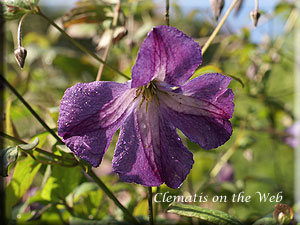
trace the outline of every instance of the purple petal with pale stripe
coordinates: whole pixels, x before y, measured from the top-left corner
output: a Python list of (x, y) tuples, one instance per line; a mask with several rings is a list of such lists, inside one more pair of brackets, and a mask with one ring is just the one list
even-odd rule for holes
[(234, 105), (233, 101), (234, 95), (231, 89), (226, 89), (232, 78), (216, 73), (212, 73), (208, 74), (205, 74), (193, 79), (176, 91), (181, 91), (183, 95), (192, 97), (210, 102), (216, 106), (220, 108), (226, 113), (228, 118), (231, 118), (233, 113)]
[(234, 106), (233, 99), (234, 95), (230, 89), (226, 89), (231, 79), (219, 74), (206, 74), (189, 82), (180, 88), (174, 91), (166, 91), (158, 94), (161, 104), (161, 109), (164, 114), (167, 115), (173, 125), (182, 131), (190, 140), (199, 144), (202, 148), (207, 149), (215, 148), (225, 143), (230, 137), (232, 133), (232, 127), (229, 120), (232, 115)]
[(94, 166), (98, 166), (102, 159), (103, 155), (108, 147), (113, 135), (123, 122), (132, 109), (133, 105), (133, 100), (135, 96), (135, 90), (128, 88), (128, 84), (121, 84), (113, 82), (94, 82), (90, 83), (80, 83), (68, 89), (65, 93), (61, 102), (58, 124), (58, 133), (66, 144), (76, 155), (92, 164)]
[(175, 28), (166, 26), (159, 26), (152, 29), (144, 41), (140, 48), (136, 62), (132, 70), (132, 87), (137, 87), (145, 85), (155, 78), (160, 81), (164, 81), (169, 84), (176, 85), (182, 85), (189, 79), (197, 68), (202, 62), (201, 50), (198, 44), (194, 40)]
[(121, 129), (119, 140), (115, 152), (113, 160), (113, 170), (118, 173), (122, 181), (138, 183), (147, 186), (158, 186), (165, 182), (169, 187), (178, 188), (183, 182), (193, 165), (193, 158), (191, 153), (185, 148), (176, 132), (176, 128), (168, 122), (168, 120), (161, 115), (159, 108), (156, 102), (153, 101), (149, 103), (147, 110), (145, 104), (143, 104), (140, 110), (136, 109), (133, 114), (128, 117)]

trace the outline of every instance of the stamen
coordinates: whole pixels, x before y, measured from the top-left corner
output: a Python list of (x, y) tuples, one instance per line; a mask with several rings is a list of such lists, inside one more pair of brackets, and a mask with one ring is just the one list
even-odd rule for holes
[(159, 100), (157, 96), (157, 88), (156, 84), (152, 81), (148, 83), (148, 84), (141, 87), (137, 89), (136, 94), (136, 98), (140, 96), (142, 93), (142, 96), (141, 101), (139, 105), (139, 109), (141, 109), (141, 107), (145, 100), (146, 100), (146, 112), (148, 107), (149, 102), (151, 102), (154, 98), (159, 106)]

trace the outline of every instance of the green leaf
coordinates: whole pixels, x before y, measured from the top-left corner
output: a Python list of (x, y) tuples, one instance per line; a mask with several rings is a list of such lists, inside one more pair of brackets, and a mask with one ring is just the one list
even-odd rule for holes
[(86, 183), (83, 183), (79, 186), (74, 189), (72, 193), (73, 197), (75, 200), (76, 201), (82, 194), (95, 190), (99, 189), (98, 185), (94, 183), (88, 182), (84, 182)]
[(208, 65), (206, 66), (200, 67), (200, 68), (196, 70), (194, 74), (190, 79), (192, 79), (204, 74), (211, 73), (222, 73), (222, 71), (219, 67), (212, 65)]
[(0, 156), (0, 175), (4, 177), (7, 176), (8, 176), (8, 169), (9, 165), (16, 161), (17, 160), (18, 152), (17, 146), (13, 147), (9, 147), (1, 151)]
[(41, 194), (42, 198), (49, 201), (59, 201), (65, 199), (65, 198), (79, 183), (81, 176), (81, 172), (80, 167), (76, 167), (68, 168), (56, 165), (52, 167), (51, 175), (47, 181)]
[(242, 223), (238, 220), (230, 215), (221, 211), (210, 209), (200, 207), (191, 205), (187, 205), (179, 203), (173, 202), (175, 203), (170, 204), (168, 210), (169, 213), (172, 213), (183, 216), (197, 218), (204, 222), (208, 224), (217, 225), (242, 225)]
[(266, 218), (262, 218), (256, 221), (253, 225), (277, 225), (277, 223), (274, 218), (268, 217), (264, 217)]
[(26, 151), (33, 150), (39, 143), (39, 139), (37, 136), (31, 143), (27, 144), (21, 144), (17, 146), (22, 150)]
[(285, 12), (289, 11), (295, 7), (296, 6), (292, 3), (288, 2), (281, 2), (277, 4), (275, 8), (275, 13), (279, 14)]
[(30, 157), (27, 157), (23, 160), (18, 161), (16, 166), (14, 170), (14, 173), (11, 180), (6, 189), (6, 198), (10, 200), (6, 202), (6, 210), (8, 218), (10, 218), (10, 213), (12, 208), (21, 198), (26, 192), (31, 185), (35, 177), (41, 166), (41, 164), (37, 162)]
[(133, 215), (136, 217), (139, 216), (147, 216), (148, 214), (148, 200), (144, 199), (145, 200), (140, 201), (134, 209)]
[(9, 147), (1, 151), (0, 156), (0, 160), (1, 164), (0, 169), (0, 175), (3, 176), (8, 176), (8, 168), (12, 163), (16, 161), (18, 156), (18, 151), (20, 147), (21, 150), (28, 151), (34, 149), (38, 144), (39, 143), (39, 139), (37, 138), (35, 138), (33, 142), (28, 144), (21, 144), (13, 147)]
[(37, 11), (36, 7), (39, 1), (40, 0), (3, 0), (3, 12), (4, 18), (8, 20), (17, 19), (19, 18), (26, 13), (34, 13)]

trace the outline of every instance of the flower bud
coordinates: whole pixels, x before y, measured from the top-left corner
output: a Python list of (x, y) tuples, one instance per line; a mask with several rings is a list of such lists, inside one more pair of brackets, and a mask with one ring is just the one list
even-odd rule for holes
[(273, 217), (276, 221), (278, 224), (282, 225), (286, 225), (290, 223), (293, 219), (293, 211), (288, 205), (284, 204), (277, 204), (273, 213)]
[(261, 15), (258, 10), (254, 10), (250, 12), (250, 16), (252, 20), (255, 27), (257, 26), (258, 22), (259, 19)]
[(224, 6), (224, 0), (210, 0), (211, 7), (216, 20), (218, 20), (219, 17)]
[(20, 67), (23, 68), (24, 66), (25, 61), (27, 54), (27, 50), (23, 47), (18, 47), (14, 52), (16, 59)]

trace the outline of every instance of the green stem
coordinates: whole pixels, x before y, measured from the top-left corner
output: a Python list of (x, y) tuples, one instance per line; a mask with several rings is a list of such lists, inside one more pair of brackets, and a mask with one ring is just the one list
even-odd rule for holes
[(106, 194), (122, 211), (128, 218), (132, 224), (139, 225), (141, 225), (140, 224), (132, 214), (124, 207), (114, 195), (108, 188), (94, 172), (90, 169), (89, 169), (87, 173), (95, 182)]
[(87, 49), (78, 42), (71, 37), (62, 29), (55, 23), (49, 18), (45, 15), (44, 15), (40, 10), (36, 13), (40, 16), (44, 18), (47, 22), (53, 26), (58, 30), (59, 30), (62, 35), (63, 35), (77, 47), (84, 52), (88, 54), (94, 58), (98, 61), (106, 66), (112, 70), (125, 78), (129, 80), (130, 78), (126, 75), (108, 64), (98, 56), (94, 53), (91, 51)]
[[(67, 161), (74, 164), (69, 165), (71, 166), (75, 165), (76, 162), (78, 165), (78, 162), (71, 158), (65, 158), (58, 155), (56, 155), (45, 150), (41, 149), (37, 147), (36, 149), (35, 147), (35, 151), (41, 154), (43, 154), (48, 157), (54, 160), (56, 159), (57, 160), (63, 161)], [(28, 144), (28, 143), (24, 141), (9, 135), (1, 131), (0, 132), (0, 136), (4, 138), (8, 139), (16, 143), (21, 144)], [(58, 161), (54, 161), (56, 162)]]
[(25, 106), (31, 113), (40, 123), (59, 143), (63, 143), (56, 133), (46, 124), (34, 110), (27, 102), (17, 91), (1, 74), (0, 78), (4, 85), (8, 87), (15, 95)]
[(220, 30), (221, 28), (224, 24), (230, 13), (239, 0), (233, 0), (233, 1), (228, 9), (225, 14), (223, 18), (222, 18), (217, 26), (204, 45), (202, 49), (202, 55), (204, 55), (204, 54), (216, 36)]
[(149, 223), (150, 225), (154, 225), (154, 221), (153, 210), (152, 193), (152, 187), (148, 187), (148, 198), (149, 214)]

